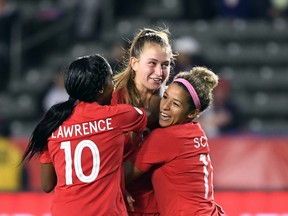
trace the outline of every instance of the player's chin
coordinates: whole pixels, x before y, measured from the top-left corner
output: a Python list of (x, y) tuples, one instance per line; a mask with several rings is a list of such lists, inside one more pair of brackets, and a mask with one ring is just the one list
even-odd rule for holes
[(170, 126), (172, 122), (168, 120), (159, 119), (159, 125), (162, 127), (166, 127)]
[(149, 85), (150, 85), (149, 89), (153, 90), (157, 90), (161, 87), (162, 83), (163, 82), (156, 82), (152, 81)]

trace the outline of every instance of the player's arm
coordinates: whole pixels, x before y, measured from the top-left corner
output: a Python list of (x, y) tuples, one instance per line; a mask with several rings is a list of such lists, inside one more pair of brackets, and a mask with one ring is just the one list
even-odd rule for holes
[(145, 109), (148, 119), (147, 127), (150, 129), (154, 129), (158, 127), (159, 127), (159, 111), (160, 113), (159, 106), (161, 98), (159, 95), (155, 94), (154, 93), (151, 97), (148, 108), (146, 109), (145, 107)]
[(57, 178), (54, 167), (52, 163), (41, 163), (40, 169), (41, 171), (41, 188), (44, 192), (48, 193), (52, 191), (55, 187), (57, 182)]
[(126, 185), (137, 178), (143, 174), (143, 172), (139, 169), (129, 160), (129, 159), (125, 161), (124, 164), (125, 179), (125, 183)]
[[(133, 107), (132, 105), (124, 104), (118, 104), (117, 107), (118, 111), (117, 119), (114, 120), (117, 121), (117, 125), (125, 132), (134, 131), (143, 131), (146, 127), (148, 119), (145, 110), (142, 108)], [(114, 107), (116, 106), (111, 106)]]

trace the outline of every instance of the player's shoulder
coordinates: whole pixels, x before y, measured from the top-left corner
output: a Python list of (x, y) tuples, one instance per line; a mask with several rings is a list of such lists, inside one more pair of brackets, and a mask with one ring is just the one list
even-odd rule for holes
[(152, 136), (163, 137), (164, 140), (171, 139), (176, 139), (180, 136), (181, 137), (183, 137), (184, 134), (191, 133), (191, 131), (195, 131), (196, 130), (191, 130), (193, 128), (198, 128), (198, 124), (197, 126), (192, 126), (192, 128), (191, 127), (191, 123), (186, 123), (182, 124), (179, 124), (173, 125), (166, 127), (160, 127), (155, 129), (150, 133), (155, 135)]
[(169, 138), (174, 136), (173, 127), (171, 126), (167, 127), (160, 127), (153, 130), (152, 129), (151, 136), (158, 137)]
[(113, 91), (112, 96), (111, 103), (112, 105), (126, 103), (126, 99), (125, 94), (126, 96), (126, 90), (127, 92), (126, 88), (120, 88), (122, 89), (117, 89)]
[(123, 88), (115, 89), (112, 94), (115, 95), (119, 95), (124, 96), (125, 95), (127, 91), (126, 87), (121, 87)]
[(114, 104), (116, 105), (107, 106), (106, 108), (111, 112), (123, 113), (128, 112), (131, 114), (137, 114), (142, 115), (144, 114), (144, 110), (141, 108), (134, 107), (133, 105), (127, 104)]

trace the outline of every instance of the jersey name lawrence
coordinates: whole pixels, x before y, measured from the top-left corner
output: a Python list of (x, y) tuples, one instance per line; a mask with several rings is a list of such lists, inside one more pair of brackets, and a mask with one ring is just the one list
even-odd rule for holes
[(65, 124), (60, 126), (55, 132), (53, 132), (50, 138), (54, 139), (61, 138), (67, 138), (78, 137), (93, 134), (100, 132), (112, 130), (113, 128), (111, 124), (112, 124), (112, 118), (108, 118), (104, 119), (98, 120), (87, 122), (86, 122), (79, 124), (65, 125)]

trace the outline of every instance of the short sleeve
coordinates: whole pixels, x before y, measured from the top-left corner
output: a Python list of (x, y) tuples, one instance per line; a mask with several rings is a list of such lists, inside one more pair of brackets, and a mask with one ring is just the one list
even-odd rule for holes
[(163, 128), (159, 128), (154, 130), (147, 138), (143, 143), (141, 147), (135, 154), (130, 157), (130, 159), (135, 166), (143, 172), (146, 172), (156, 165), (161, 165), (166, 163), (174, 159), (179, 152), (180, 145), (177, 144), (177, 140), (172, 136)]
[(47, 148), (46, 148), (40, 153), (40, 157), (39, 159), (40, 163), (52, 163), (52, 162), (49, 152)]
[(142, 131), (146, 128), (147, 122), (147, 115), (143, 108), (137, 108), (127, 104), (119, 104), (120, 105), (117, 105), (119, 114), (117, 117), (117, 123), (121, 130), (125, 132), (134, 131)]

